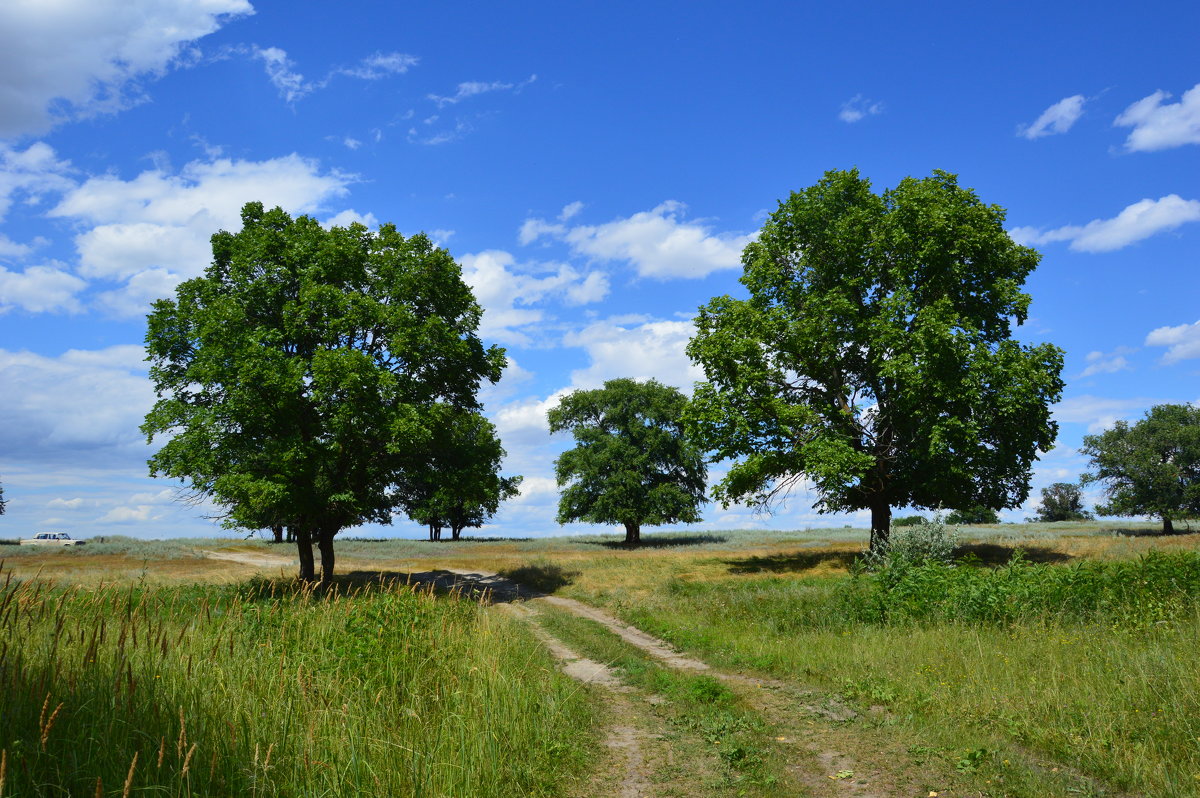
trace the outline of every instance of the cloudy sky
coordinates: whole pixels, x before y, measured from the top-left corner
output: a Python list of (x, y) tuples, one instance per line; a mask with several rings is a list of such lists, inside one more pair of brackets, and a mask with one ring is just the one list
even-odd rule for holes
[[(141, 349), (148, 303), (206, 267), (210, 234), (237, 226), (240, 205), (254, 199), (331, 223), (392, 221), (404, 232), (425, 231), (453, 252), (486, 310), (483, 335), (508, 349), (511, 368), (485, 399), (526, 490), (498, 516), (491, 534), (555, 534), (552, 460), (563, 444), (546, 433), (545, 411), (564, 391), (627, 375), (687, 387), (699, 375), (682, 354), (697, 307), (716, 294), (739, 293), (739, 251), (780, 199), (832, 169), (858, 166), (879, 190), (943, 168), (1007, 211), (1011, 235), (1045, 254), (1030, 283), (1032, 318), (1017, 334), (1027, 342), (1051, 341), (1067, 351), (1059, 446), (1040, 462), (1034, 486), (1076, 478), (1085, 465), (1076, 452), (1082, 435), (1161, 403), (1200, 400), (1200, 69), (1194, 41), (1200, 6), (1178, 1), (1123, 5), (943, 3), (424, 3), (252, 3), (248, 0), (14, 0), (0, 4), (0, 481), (11, 504), (0, 525), (3, 538), (43, 529), (153, 537), (218, 533), (203, 511), (176, 503), (172, 484), (146, 476), (147, 447), (136, 429), (153, 400)], [(775, 518), (709, 506), (704, 528), (862, 524), (864, 518), (813, 514), (810, 496), (798, 493)], [(390, 534), (419, 535), (421, 530), (403, 521)]]

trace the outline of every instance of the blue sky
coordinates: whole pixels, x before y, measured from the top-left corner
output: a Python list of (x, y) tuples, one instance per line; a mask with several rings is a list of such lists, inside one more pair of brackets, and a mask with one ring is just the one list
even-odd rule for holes
[[(453, 252), (485, 308), (484, 338), (507, 348), (511, 368), (484, 398), (509, 452), (508, 471), (526, 476), (524, 493), (499, 514), (490, 534), (539, 535), (585, 530), (555, 525), (552, 460), (565, 443), (547, 435), (544, 412), (565, 391), (628, 375), (688, 387), (699, 375), (682, 354), (696, 309), (714, 295), (739, 292), (739, 251), (781, 197), (816, 182), (826, 169), (858, 167), (878, 189), (943, 168), (1007, 211), (1012, 236), (1043, 251), (1042, 265), (1029, 282), (1033, 317), (1017, 333), (1025, 342), (1051, 341), (1067, 350), (1059, 445), (1039, 462), (1031, 501), (1006, 518), (1030, 516), (1042, 485), (1076, 478), (1086, 465), (1076, 452), (1082, 436), (1158, 403), (1200, 401), (1200, 66), (1194, 44), (1200, 9), (1195, 3), (1067, 4), (523, 3), (519, 4), (255, 3), (244, 0), (18, 0), (0, 5), (0, 479), (10, 503), (0, 529), (5, 538), (39, 529), (158, 537), (217, 533), (201, 510), (176, 503), (171, 483), (146, 477), (147, 446), (136, 429), (153, 400), (140, 349), (148, 303), (205, 268), (211, 233), (237, 227), (239, 206), (254, 199), (328, 222), (394, 222), (404, 233), (426, 232)], [(866, 517), (817, 515), (799, 492), (773, 519), (709, 505), (702, 528), (862, 525)], [(387, 534), (420, 535), (422, 530), (402, 519)]]

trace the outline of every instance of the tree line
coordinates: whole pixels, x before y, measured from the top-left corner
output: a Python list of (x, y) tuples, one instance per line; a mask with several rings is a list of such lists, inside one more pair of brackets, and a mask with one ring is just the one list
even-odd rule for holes
[[(572, 392), (548, 413), (551, 432), (569, 432), (577, 444), (554, 462), (561, 493), (557, 519), (622, 525), (628, 543), (637, 544), (642, 525), (699, 521), (708, 464), (729, 463), (711, 496), (724, 505), (743, 504), (768, 510), (800, 482), (814, 487), (819, 512), (870, 511), (872, 549), (887, 548), (894, 507), (947, 508), (966, 513), (1019, 507), (1028, 497), (1032, 464), (1057, 438), (1050, 408), (1061, 397), (1063, 351), (1052, 344), (1024, 345), (1012, 338), (1013, 326), (1025, 322), (1031, 297), (1021, 289), (1041, 255), (1012, 241), (1004, 228), (1005, 213), (941, 170), (877, 194), (856, 170), (827, 172), (819, 182), (782, 200), (742, 257), (744, 297), (719, 296), (700, 308), (686, 353), (705, 372), (690, 398), (654, 380), (612, 379), (599, 389)], [(183, 480), (195, 496), (217, 504), (228, 526), (289, 529), (299, 549), (301, 578), (315, 579), (314, 542), (325, 580), (334, 574), (333, 539), (343, 529), (404, 514), (428, 528), (431, 540), (484, 524), (519, 489), (520, 477), (499, 475), (505, 452), (477, 397), (481, 385), (499, 380), (506, 361), (502, 348), (483, 345), (477, 333), (482, 312), (453, 258), (422, 235), (405, 238), (390, 224), (373, 233), (359, 223), (325, 230), (316, 220), (251, 203), (243, 207), (241, 232), (214, 234), (212, 265), (152, 307), (145, 341), (158, 400), (141, 428), (149, 440), (164, 442), (150, 461), (151, 473)], [(1196, 408), (1153, 409), (1153, 429), (1121, 424), (1084, 442), (1114, 513), (1182, 517), (1200, 513)]]

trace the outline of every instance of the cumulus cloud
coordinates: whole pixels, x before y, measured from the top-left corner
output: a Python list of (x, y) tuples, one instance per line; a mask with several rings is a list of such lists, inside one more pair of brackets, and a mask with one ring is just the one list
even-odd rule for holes
[(147, 454), (147, 446), (138, 428), (154, 401), (152, 387), (145, 374), (144, 349), (136, 345), (122, 345), (99, 350), (70, 350), (55, 358), (23, 351), (0, 351), (0, 433), (0, 448), (9, 462), (62, 466), (100, 465), (105, 467), (140, 466)]
[(1032, 227), (1018, 227), (1008, 231), (1015, 242), (1025, 245), (1036, 245), (1064, 241), (1069, 241), (1069, 248), (1075, 251), (1094, 253), (1117, 250), (1162, 232), (1172, 230), (1186, 223), (1200, 221), (1200, 200), (1186, 200), (1174, 193), (1158, 199), (1143, 199), (1126, 207), (1115, 217), (1108, 219), (1096, 219), (1083, 226), (1071, 225), (1045, 231)]
[(1126, 356), (1133, 353), (1134, 349), (1127, 347), (1119, 347), (1111, 353), (1095, 351), (1089, 353), (1086, 357), (1087, 366), (1079, 376), (1084, 377), (1094, 376), (1100, 374), (1116, 373), (1121, 371), (1128, 370), (1132, 368)]
[(466, 255), (461, 258), (464, 279), (472, 288), (476, 297), (485, 310), (480, 330), (482, 336), (517, 345), (530, 345), (533, 341), (530, 328), (548, 319), (545, 309), (536, 306), (548, 300), (557, 300), (569, 305), (580, 305), (598, 301), (608, 294), (609, 286), (607, 276), (600, 272), (594, 271), (585, 275), (566, 264), (519, 266), (512, 254), (497, 249)]
[[(710, 226), (698, 221), (684, 221), (685, 204), (668, 200), (650, 211), (641, 212), (600, 225), (579, 225), (570, 227), (560, 222), (548, 222), (542, 219), (528, 219), (521, 227), (519, 238), (522, 244), (529, 244), (546, 235), (567, 243), (575, 255), (603, 261), (629, 261), (641, 276), (659, 279), (704, 277), (717, 270), (737, 268), (740, 264), (741, 251), (754, 236), (734, 233), (714, 233)], [(574, 212), (559, 219), (570, 219)]]
[(856, 95), (842, 104), (838, 117), (843, 122), (850, 124), (860, 121), (868, 116), (879, 115), (884, 111), (884, 105), (880, 102), (874, 101), (860, 94)]
[(61, 194), (76, 185), (69, 175), (73, 170), (69, 162), (59, 159), (54, 149), (42, 142), (35, 142), (23, 150), (0, 143), (0, 221), (3, 221), (14, 201), (18, 199), (26, 204), (35, 205), (42, 201), (48, 194)]
[(86, 286), (85, 281), (57, 266), (41, 265), (29, 267), (19, 273), (0, 267), (0, 315), (16, 308), (33, 313), (54, 312), (77, 313), (83, 309), (77, 297)]
[(592, 323), (580, 330), (566, 335), (563, 342), (565, 346), (583, 348), (589, 356), (590, 364), (585, 368), (571, 372), (572, 386), (576, 388), (597, 388), (609, 379), (628, 377), (641, 380), (652, 378), (690, 393), (694, 382), (703, 378), (703, 371), (689, 360), (684, 349), (695, 331), (692, 322), (615, 318)]
[(1132, 128), (1125, 142), (1126, 149), (1130, 151), (1156, 151), (1191, 144), (1200, 144), (1200, 83), (1183, 93), (1179, 102), (1174, 103), (1166, 102), (1173, 96), (1167, 92), (1160, 90), (1130, 105), (1114, 121), (1115, 126)]
[(101, 304), (117, 315), (138, 315), (146, 311), (145, 300), (169, 294), (179, 280), (198, 275), (211, 259), (210, 236), (219, 229), (240, 229), (240, 209), (246, 201), (258, 200), (268, 207), (280, 206), (293, 213), (317, 213), (332, 199), (345, 195), (354, 177), (335, 171), (323, 171), (318, 163), (295, 154), (265, 161), (216, 160), (190, 162), (175, 175), (160, 169), (149, 170), (128, 181), (112, 175), (91, 178), (67, 192), (50, 216), (71, 219), (88, 228), (76, 236), (80, 273), (83, 277), (126, 283), (123, 289), (101, 295)]
[(188, 44), (216, 30), (233, 18), (252, 13), (248, 0), (57, 0), (53, 2), (0, 2), (0, 138), (43, 132), (65, 119), (117, 111), (143, 98), (142, 81), (159, 76), (179, 61)]
[(1162, 359), (1163, 363), (1170, 364), (1189, 359), (1200, 358), (1200, 320), (1195, 323), (1157, 328), (1148, 334), (1145, 341), (1146, 346), (1168, 347)]
[(456, 104), (466, 99), (483, 94), (500, 91), (511, 91), (518, 92), (538, 79), (535, 73), (525, 80), (517, 83), (510, 83), (499, 81), (489, 82), (471, 81), (459, 83), (455, 93), (451, 95), (443, 96), (430, 93), (427, 98), (437, 104), (439, 108)]
[(1066, 133), (1082, 115), (1086, 99), (1083, 95), (1074, 95), (1065, 98), (1047, 108), (1032, 124), (1019, 126), (1017, 135), (1032, 140), (1046, 136)]

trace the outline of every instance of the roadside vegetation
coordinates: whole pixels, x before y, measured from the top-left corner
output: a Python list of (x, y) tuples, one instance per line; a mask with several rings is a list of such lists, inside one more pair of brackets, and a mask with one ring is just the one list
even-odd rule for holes
[(56, 588), (40, 581), (9, 580), (0, 592), (0, 764), (0, 795), (193, 795), (484, 796), (561, 794), (564, 782), (583, 769), (592, 749), (592, 711), (584, 691), (558, 672), (552, 660), (517, 622), (483, 610), (477, 603), (392, 584), (343, 585), (324, 592), (259, 579), (234, 586)]

